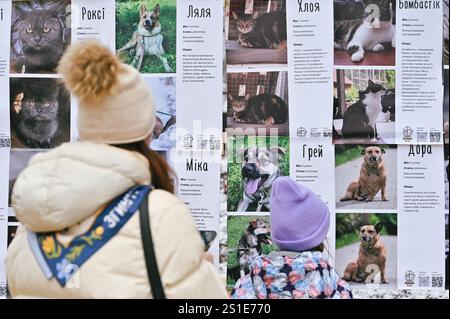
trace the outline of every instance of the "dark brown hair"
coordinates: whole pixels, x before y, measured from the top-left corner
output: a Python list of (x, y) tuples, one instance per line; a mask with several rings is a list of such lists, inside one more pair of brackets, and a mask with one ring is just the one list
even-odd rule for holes
[(113, 146), (130, 151), (137, 152), (144, 156), (148, 160), (151, 174), (152, 184), (156, 189), (161, 189), (169, 192), (173, 194), (174, 192), (174, 182), (175, 174), (173, 170), (162, 156), (155, 151), (151, 150), (148, 145), (145, 141), (136, 142), (127, 144), (113, 145)]

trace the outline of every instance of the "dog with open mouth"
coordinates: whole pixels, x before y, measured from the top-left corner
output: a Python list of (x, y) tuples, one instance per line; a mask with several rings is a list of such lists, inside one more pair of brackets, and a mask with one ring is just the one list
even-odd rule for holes
[(245, 231), (239, 241), (237, 253), (237, 258), (239, 263), (240, 275), (242, 277), (249, 273), (249, 262), (258, 256), (262, 255), (262, 245), (264, 244), (271, 245), (272, 243), (270, 236), (271, 235), (270, 230), (269, 224), (265, 221), (261, 219), (256, 219), (249, 222), (249, 225)]
[(251, 203), (257, 203), (257, 207), (256, 211), (259, 212), (264, 207), (269, 209), (269, 202), (272, 185), (276, 178), (282, 174), (279, 165), (279, 161), (286, 155), (286, 151), (282, 148), (277, 146), (272, 147), (251, 147), (243, 150), (242, 154), (243, 164), (241, 173), (243, 182), (243, 198), (240, 202), (237, 209), (240, 212), (246, 212)]

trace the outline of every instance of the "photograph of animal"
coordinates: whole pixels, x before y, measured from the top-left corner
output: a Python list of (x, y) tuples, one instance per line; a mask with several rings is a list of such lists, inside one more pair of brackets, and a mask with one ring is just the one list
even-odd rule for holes
[(272, 94), (262, 94), (251, 97), (248, 93), (244, 98), (234, 97), (229, 93), (229, 99), (231, 102), (231, 107), (233, 110), (233, 117), (236, 123), (251, 124), (263, 124), (268, 125), (283, 124), (288, 121), (288, 109), (286, 104), (279, 96)]
[(176, 95), (176, 79), (172, 77), (146, 77), (145, 80), (152, 92), (156, 110), (156, 119), (150, 146), (154, 151), (167, 151), (173, 149), (176, 144), (176, 124), (177, 120)]
[(238, 42), (241, 47), (248, 48), (259, 48), (276, 49), (285, 44), (287, 39), (286, 24), (286, 12), (282, 11), (275, 11), (261, 14), (257, 12), (250, 14), (238, 14), (232, 10), (231, 14), (236, 23), (236, 28), (239, 32)]
[(228, 73), (226, 86), (227, 90), (227, 103), (226, 124), (227, 132), (234, 135), (256, 135), (267, 136), (276, 134), (280, 136), (288, 135), (289, 131), (288, 81), (287, 72), (246, 72), (242, 73)]
[(227, 27), (225, 31), (227, 57), (227, 64), (231, 65), (250, 64), (287, 64), (287, 47), (286, 0), (262, 0), (250, 3), (239, 0), (230, 0), (229, 10), (226, 17), (226, 21)]
[(12, 145), (13, 148), (21, 148), (44, 149), (52, 148), (70, 140), (70, 98), (69, 94), (61, 84), (55, 79), (39, 78), (15, 78), (11, 80), (10, 93), (10, 110)]
[[(124, 2), (116, 4), (117, 18), (116, 31), (117, 35), (116, 44), (118, 48), (117, 53), (123, 59), (137, 69), (142, 73), (173, 73), (175, 69), (174, 61), (175, 63), (176, 13), (175, 0), (167, 1), (161, 6), (158, 2), (152, 6), (147, 5), (148, 1), (142, 1), (138, 7), (134, 2)], [(130, 17), (134, 11), (138, 13), (137, 21), (133, 22), (129, 21)], [(130, 32), (131, 26), (135, 26), (135, 30)], [(159, 61), (157, 66), (151, 65)], [(165, 29), (166, 25), (170, 30)], [(164, 12), (168, 12), (167, 16)], [(147, 57), (149, 61), (145, 61)]]
[(333, 142), (336, 144), (360, 144), (369, 143), (384, 144), (394, 144), (396, 139), (396, 129), (395, 124), (396, 114), (395, 81), (395, 70), (369, 69), (357, 70), (337, 69), (335, 72), (335, 96), (334, 103), (335, 115), (333, 120), (333, 124), (335, 132)]
[(29, 1), (13, 1), (12, 10), (11, 49), (10, 60), (11, 58), (11, 73), (40, 73), (45, 74), (52, 73), (56, 73), (56, 68), (63, 53), (70, 44), (71, 39), (70, 10), (70, 1), (66, 0), (62, 1), (51, 0), (46, 2), (35, 0)]
[(279, 147), (253, 147), (243, 150), (243, 156), (242, 172), (243, 190), (242, 199), (239, 204), (237, 210), (241, 212), (246, 212), (251, 203), (257, 203), (257, 212), (261, 211), (263, 207), (270, 209), (269, 202), (272, 185), (276, 178), (281, 175), (279, 164), (281, 157), (286, 155), (285, 150)]
[(384, 165), (383, 154), (385, 154), (385, 150), (375, 146), (370, 146), (361, 152), (363, 156), (363, 161), (358, 179), (350, 183), (344, 196), (339, 201), (346, 201), (355, 200), (368, 202), (373, 201), (378, 193), (381, 192), (381, 201), (388, 201), (388, 198), (386, 188), (388, 177), (388, 172)]
[[(368, 0), (362, 1), (334, 0), (334, 32), (335, 64), (351, 64), (365, 62), (366, 65), (395, 65), (395, 34), (396, 30), (395, 25), (395, 18), (396, 0)], [(368, 53), (388, 53), (383, 56), (384, 61), (375, 57), (373, 61), (366, 61)], [(348, 58), (343, 57), (340, 51), (348, 53)]]
[(271, 233), (268, 216), (229, 216), (227, 224), (228, 248), (227, 275), (227, 286), (233, 287), (235, 281), (249, 273), (249, 262), (254, 258), (261, 255), (270, 253), (274, 249), (271, 238)]
[(382, 109), (382, 113), (386, 114), (385, 115), (386, 121), (390, 121), (395, 122), (396, 111), (395, 110), (395, 89), (389, 89), (391, 90), (386, 90), (384, 94), (381, 99)]
[(289, 173), (289, 137), (278, 137), (276, 142), (272, 141), (265, 137), (239, 137), (230, 138), (228, 145), (228, 196), (227, 201), (228, 207), (228, 211), (237, 212), (245, 212), (249, 211), (264, 212), (270, 211), (269, 203), (272, 185), (275, 179), (279, 176), (287, 176)]
[(249, 273), (248, 265), (251, 260), (256, 257), (262, 254), (262, 244), (272, 245), (270, 237), (270, 228), (267, 222), (263, 220), (259, 219), (255, 219), (250, 222), (249, 225), (240, 238), (237, 252), (237, 256), (239, 264), (240, 270), (240, 276), (242, 277)]
[(376, 142), (378, 138), (376, 123), (379, 116), (383, 112), (382, 98), (385, 93), (385, 89), (379, 84), (374, 83), (370, 78), (368, 81), (368, 85), (365, 91), (359, 91), (359, 101), (348, 107), (344, 114), (343, 121), (342, 134), (343, 138), (364, 138), (369, 139), (373, 142)]
[(375, 274), (380, 273), (381, 279), (381, 283), (385, 284), (389, 283), (385, 272), (388, 255), (386, 247), (381, 238), (380, 233), (384, 225), (380, 222), (375, 225), (365, 225), (361, 227), (359, 231), (360, 237), (360, 246), (357, 258), (348, 264), (343, 275), (343, 279), (349, 282), (366, 282), (370, 275), (370, 283), (374, 282)]

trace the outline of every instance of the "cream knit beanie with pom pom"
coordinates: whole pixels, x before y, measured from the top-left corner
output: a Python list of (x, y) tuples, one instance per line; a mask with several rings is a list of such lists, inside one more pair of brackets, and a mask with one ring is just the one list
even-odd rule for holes
[(153, 130), (155, 123), (155, 110), (153, 97), (147, 84), (135, 69), (122, 63), (110, 50), (95, 40), (87, 40), (72, 45), (62, 57), (58, 70), (63, 76), (63, 80), (68, 90), (79, 99), (78, 124), (79, 135), (81, 140), (109, 144), (125, 144), (144, 140)]

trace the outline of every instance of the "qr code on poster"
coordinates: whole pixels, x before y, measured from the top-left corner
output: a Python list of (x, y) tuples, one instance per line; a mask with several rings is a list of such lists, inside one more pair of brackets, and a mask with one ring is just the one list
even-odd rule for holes
[(433, 143), (440, 143), (441, 139), (441, 133), (439, 132), (430, 132), (430, 142)]
[(420, 276), (419, 279), (419, 287), (429, 287), (430, 285), (430, 277), (428, 276)]
[(220, 139), (211, 138), (210, 141), (210, 149), (211, 151), (215, 151), (220, 150), (220, 144), (221, 146)]
[(0, 285), (0, 299), (6, 298), (7, 294), (7, 290), (6, 285)]
[(417, 132), (417, 142), (420, 143), (425, 143), (427, 142), (428, 134), (427, 132)]
[(10, 139), (8, 138), (0, 138), (0, 148), (9, 148), (11, 144)]
[(432, 279), (432, 288), (442, 288), (443, 286), (443, 276), (433, 276)]

